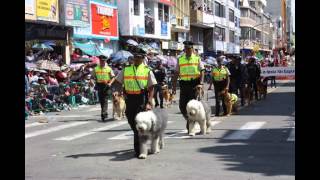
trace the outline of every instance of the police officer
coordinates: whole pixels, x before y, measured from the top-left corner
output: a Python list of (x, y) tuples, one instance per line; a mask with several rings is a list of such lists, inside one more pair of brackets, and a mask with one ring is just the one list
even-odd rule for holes
[(241, 106), (245, 105), (244, 104), (243, 91), (244, 86), (248, 79), (248, 73), (245, 65), (243, 64), (241, 64), (241, 57), (237, 56), (231, 56), (232, 61), (227, 65), (227, 67), (231, 74), (230, 77), (230, 87), (229, 92), (235, 94), (239, 96), (239, 94), (238, 92), (240, 91), (241, 102)]
[[(177, 93), (176, 92), (176, 87), (178, 76), (180, 77), (179, 86), (180, 84), (180, 91), (179, 108), (184, 118), (187, 120), (187, 116), (186, 107), (187, 103), (192, 99), (196, 99), (195, 91), (195, 87), (198, 85), (203, 85), (204, 77), (204, 70), (205, 70), (204, 66), (201, 62), (200, 57), (194, 54), (193, 51), (193, 43), (189, 41), (185, 41), (184, 43), (185, 49), (185, 54), (182, 55), (178, 60), (178, 62), (173, 80), (173, 94)], [(187, 123), (186, 127), (188, 131), (189, 131), (189, 129), (188, 120)]]
[(247, 65), (248, 72), (249, 78), (249, 85), (252, 89), (253, 88), (255, 95), (255, 99), (258, 100), (257, 84), (256, 83), (257, 81), (260, 77), (260, 73), (261, 71), (259, 65), (256, 64), (255, 59), (256, 61), (255, 57), (250, 57), (249, 59), (249, 63)]
[(227, 115), (227, 110), (225, 104), (223, 100), (223, 97), (220, 96), (220, 92), (224, 90), (228, 90), (229, 88), (230, 80), (229, 76), (231, 75), (227, 67), (223, 66), (222, 63), (224, 56), (221, 56), (217, 58), (217, 67), (214, 67), (212, 70), (212, 83), (211, 82), (208, 90), (212, 90), (211, 89), (213, 83), (214, 87), (215, 97), (216, 103), (216, 107), (215, 116), (220, 116), (220, 103), (222, 100), (222, 105), (224, 113), (224, 115)]
[(107, 62), (107, 57), (106, 57), (102, 55), (100, 56), (99, 57), (99, 65), (96, 66), (93, 73), (96, 80), (96, 84), (98, 92), (98, 96), (101, 107), (101, 120), (104, 121), (107, 117), (108, 119), (108, 111), (107, 113), (108, 107), (108, 93), (113, 80), (114, 80), (114, 74), (112, 69), (107, 65), (106, 60)]
[(136, 157), (138, 157), (140, 153), (138, 133), (135, 126), (136, 126), (135, 119), (136, 115), (140, 112), (144, 110), (148, 110), (152, 108), (152, 100), (154, 92), (154, 87), (157, 83), (153, 73), (148, 66), (143, 64), (144, 59), (146, 55), (146, 52), (140, 49), (136, 48), (137, 49), (133, 49), (133, 64), (127, 66), (120, 72), (115, 79), (119, 83), (124, 85), (124, 90), (126, 106), (126, 115), (129, 124), (134, 133), (134, 148)]

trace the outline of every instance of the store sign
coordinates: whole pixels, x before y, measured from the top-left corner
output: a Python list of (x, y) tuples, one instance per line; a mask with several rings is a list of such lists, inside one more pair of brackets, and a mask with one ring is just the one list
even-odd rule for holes
[(89, 9), (88, 0), (65, 0), (65, 25), (77, 27), (86, 27), (90, 25), (89, 18)]
[(133, 35), (141, 35), (141, 36), (145, 35), (145, 28), (144, 27), (140, 27), (138, 24), (137, 26), (133, 27)]
[(172, 25), (177, 25), (177, 20), (175, 15), (171, 15), (170, 22)]
[(35, 5), (35, 0), (25, 0), (25, 19), (32, 20), (36, 20)]
[(118, 10), (112, 6), (107, 5), (103, 5), (100, 3), (91, 2), (90, 7), (91, 5), (91, 14), (92, 30), (92, 34), (95, 35), (101, 36), (118, 38)]
[(58, 4), (58, 0), (36, 0), (36, 15), (38, 20), (48, 21), (55, 22), (59, 22), (59, 15)]
[(270, 76), (295, 76), (295, 67), (261, 67), (261, 76), (265, 77)]
[(167, 36), (168, 34), (168, 30), (167, 23), (163, 21), (161, 21), (161, 35), (163, 36)]

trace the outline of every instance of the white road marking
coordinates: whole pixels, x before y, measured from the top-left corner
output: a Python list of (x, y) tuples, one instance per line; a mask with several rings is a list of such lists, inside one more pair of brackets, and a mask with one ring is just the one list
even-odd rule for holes
[(292, 128), (292, 129), (288, 138), (287, 141), (295, 141), (295, 128)]
[[(112, 140), (124, 140), (129, 139), (133, 137), (133, 131), (131, 130), (126, 132), (125, 132), (113, 137), (107, 139)], [(168, 121), (168, 124), (173, 123), (173, 121)]]
[(249, 122), (247, 123), (241, 127), (240, 128), (240, 129), (229, 135), (222, 139), (233, 140), (245, 140), (250, 138), (257, 130), (263, 126), (266, 122)]
[(128, 123), (127, 121), (119, 121), (117, 122), (103, 127), (97, 128), (95, 128), (88, 131), (75, 134), (74, 135), (66, 136), (54, 139), (54, 140), (69, 141), (73, 140), (87, 136), (94, 134), (100, 131), (103, 131), (111, 129), (116, 127), (121, 126)]
[(70, 123), (54, 127), (48, 129), (40, 130), (33, 132), (25, 134), (25, 139), (32, 137), (38, 136), (41, 135), (46, 134), (57, 131), (68, 128), (81, 125), (86, 124), (91, 122), (73, 122), (75, 123)]
[(34, 122), (35, 123), (30, 123), (25, 125), (25, 128), (33, 127), (47, 124), (48, 123), (44, 123)]

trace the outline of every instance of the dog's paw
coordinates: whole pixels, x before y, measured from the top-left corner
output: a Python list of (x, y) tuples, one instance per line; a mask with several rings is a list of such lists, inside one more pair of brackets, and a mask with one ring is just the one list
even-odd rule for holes
[(140, 154), (138, 158), (141, 159), (146, 159), (147, 158), (147, 154)]
[(189, 136), (195, 136), (195, 133), (189, 133)]
[(207, 134), (209, 134), (211, 132), (211, 128), (207, 128), (206, 133)]

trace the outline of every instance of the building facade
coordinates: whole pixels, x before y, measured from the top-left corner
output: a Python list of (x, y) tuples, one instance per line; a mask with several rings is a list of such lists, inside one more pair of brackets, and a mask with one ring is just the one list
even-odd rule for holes
[(274, 40), (274, 25), (271, 18), (270, 14), (265, 12), (265, 7), (267, 6), (267, 2), (264, 0), (242, 0), (240, 2), (241, 18), (240, 22), (241, 32), (241, 38), (240, 42), (241, 46), (241, 51), (244, 56), (250, 55), (254, 52), (258, 52), (264, 56), (271, 53), (273, 46)]
[(240, 27), (239, 25), (240, 19), (239, 0), (192, 0), (190, 7), (190, 25), (191, 23), (190, 31), (190, 35), (189, 39), (193, 41), (198, 49), (206, 55), (214, 56), (219, 52), (226, 54), (239, 54), (239, 47)]

